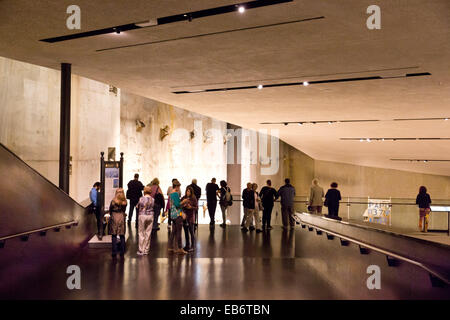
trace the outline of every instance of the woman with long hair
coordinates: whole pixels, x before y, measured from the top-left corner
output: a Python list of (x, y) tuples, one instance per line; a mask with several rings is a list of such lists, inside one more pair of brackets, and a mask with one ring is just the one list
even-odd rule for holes
[(187, 218), (183, 222), (183, 226), (185, 234), (186, 245), (184, 248), (185, 251), (191, 252), (195, 250), (195, 213), (198, 208), (198, 202), (195, 195), (192, 187), (188, 186), (186, 189), (185, 194), (181, 199), (181, 203), (182, 209)]
[(159, 219), (161, 209), (164, 209), (165, 205), (165, 203), (163, 193), (159, 185), (160, 183), (158, 178), (154, 178), (147, 186), (151, 188), (151, 192), (150, 194), (151, 196), (154, 200), (154, 207), (153, 205), (154, 212), (153, 231), (157, 231), (160, 230), (158, 221)]
[(419, 207), (419, 230), (422, 232), (427, 232), (429, 215), (431, 211), (430, 207), (431, 201), (432, 203), (430, 196), (427, 192), (427, 188), (424, 186), (419, 187), (419, 192), (416, 198), (416, 203)]
[(112, 237), (112, 257), (115, 258), (117, 254), (117, 234), (120, 238), (120, 256), (123, 257), (125, 252), (125, 239), (126, 225), (125, 220), (127, 215), (126, 214), (127, 201), (125, 197), (124, 191), (122, 188), (118, 188), (115, 193), (115, 197), (113, 199), (110, 204), (109, 210), (110, 218), (110, 230)]
[(173, 184), (173, 188), (169, 198), (170, 206), (170, 217), (172, 220), (173, 227), (169, 239), (168, 248), (169, 252), (174, 252), (178, 254), (186, 254), (187, 252), (183, 249), (182, 242), (182, 236), (183, 220), (185, 219), (185, 215), (182, 211), (180, 197), (180, 184), (177, 179)]

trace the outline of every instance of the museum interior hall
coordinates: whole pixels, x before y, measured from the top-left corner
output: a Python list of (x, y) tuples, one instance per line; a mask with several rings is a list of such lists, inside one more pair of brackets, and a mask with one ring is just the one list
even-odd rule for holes
[(101, 1), (1, 0), (0, 5), (0, 295), (0, 299), (97, 300), (236, 300), (450, 299), (450, 0), (251, 0), (154, 0)]

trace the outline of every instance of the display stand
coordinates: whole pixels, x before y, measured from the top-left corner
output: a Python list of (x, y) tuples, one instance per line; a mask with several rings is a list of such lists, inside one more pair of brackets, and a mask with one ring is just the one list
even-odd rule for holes
[[(100, 180), (101, 186), (100, 193), (101, 201), (100, 199), (102, 214), (109, 212), (109, 205), (114, 196), (117, 189), (123, 187), (123, 161), (124, 163), (123, 152), (120, 155), (120, 161), (110, 161), (112, 160), (105, 161), (104, 152), (101, 152), (100, 165)], [(100, 241), (95, 234), (88, 244), (89, 248), (100, 248), (111, 247), (111, 235), (105, 234)], [(125, 236), (126, 240), (128, 237), (128, 231)], [(106, 226), (105, 231), (108, 232), (108, 226)]]

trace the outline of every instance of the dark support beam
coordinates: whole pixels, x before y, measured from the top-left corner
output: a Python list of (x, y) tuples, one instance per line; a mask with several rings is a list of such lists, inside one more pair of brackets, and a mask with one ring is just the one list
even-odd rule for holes
[(70, 156), (70, 122), (71, 104), (70, 106), (71, 98), (71, 64), (65, 63), (61, 63), (61, 86), (60, 119), (60, 144), (59, 167), (59, 188), (68, 194), (69, 194), (69, 178)]

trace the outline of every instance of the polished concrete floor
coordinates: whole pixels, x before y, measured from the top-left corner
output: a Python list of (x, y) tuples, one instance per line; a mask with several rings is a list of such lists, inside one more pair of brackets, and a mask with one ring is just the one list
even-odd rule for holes
[[(397, 281), (398, 275), (393, 274), (389, 283), (383, 283), (383, 293), (367, 290), (364, 257), (360, 255), (356, 249), (342, 249), (337, 241), (328, 241), (298, 227), (294, 230), (283, 230), (278, 226), (269, 232), (258, 234), (254, 232), (243, 233), (238, 226), (228, 226), (225, 230), (216, 225), (214, 232), (210, 232), (209, 227), (201, 224), (198, 233), (197, 251), (184, 257), (168, 253), (167, 248), (168, 233), (165, 224), (153, 237), (150, 255), (141, 257), (136, 254), (137, 246), (136, 229), (129, 228), (130, 236), (127, 242), (127, 251), (125, 257), (113, 260), (108, 249), (82, 248), (80, 252), (57, 265), (52, 266), (29, 279), (25, 279), (7, 292), (2, 292), (0, 298), (19, 299), (198, 299), (357, 299), (398, 299), (415, 297), (410, 288), (402, 288), (404, 284)], [(78, 265), (81, 270), (81, 290), (69, 290), (66, 286), (67, 277), (66, 268), (70, 265)], [(405, 269), (396, 272), (403, 274), (411, 272)], [(379, 260), (382, 265), (384, 257), (371, 257)]]

